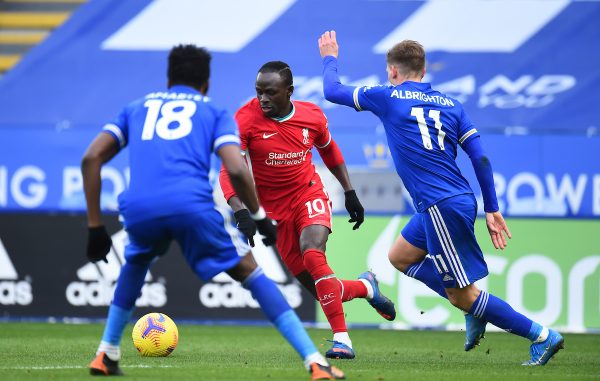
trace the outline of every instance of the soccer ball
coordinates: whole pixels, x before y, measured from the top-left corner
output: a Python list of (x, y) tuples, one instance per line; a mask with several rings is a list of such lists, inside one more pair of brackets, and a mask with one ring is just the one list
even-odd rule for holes
[(141, 356), (154, 357), (165, 357), (171, 354), (177, 345), (178, 341), (178, 330), (176, 325), (167, 315), (160, 313), (149, 313), (140, 318), (136, 323), (132, 332), (132, 337), (134, 345)]

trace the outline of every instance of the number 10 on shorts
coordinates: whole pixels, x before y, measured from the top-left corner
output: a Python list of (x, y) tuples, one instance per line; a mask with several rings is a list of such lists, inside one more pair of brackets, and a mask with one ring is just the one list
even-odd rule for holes
[(308, 217), (311, 218), (321, 215), (325, 213), (325, 202), (321, 199), (317, 199), (306, 202), (305, 205), (307, 208), (308, 213)]

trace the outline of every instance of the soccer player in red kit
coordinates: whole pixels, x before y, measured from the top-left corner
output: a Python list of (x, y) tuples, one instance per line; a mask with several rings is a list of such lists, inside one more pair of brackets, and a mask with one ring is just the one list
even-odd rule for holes
[[(381, 294), (374, 274), (369, 271), (362, 273), (357, 280), (339, 280), (327, 263), (325, 252), (326, 243), (331, 230), (331, 204), (328, 194), (312, 161), (312, 148), (316, 147), (325, 164), (340, 183), (345, 192), (345, 206), (351, 217), (349, 222), (355, 223), (353, 229), (358, 229), (364, 219), (364, 210), (352, 187), (341, 151), (330, 134), (326, 117), (317, 105), (301, 101), (290, 101), (293, 90), (293, 77), (288, 65), (280, 60), (265, 63), (259, 70), (255, 84), (257, 96), (239, 109), (235, 116), (240, 130), (241, 148), (252, 170), (258, 196), (270, 218), (277, 221), (278, 242), (277, 247), (280, 255), (290, 271), (319, 301), (334, 333), (332, 348), (326, 352), (326, 357), (351, 359), (355, 357), (346, 325), (342, 303), (357, 298), (366, 298), (379, 314), (388, 320), (393, 320), (396, 314), (393, 302)], [(248, 211), (236, 195), (223, 169), (219, 180), (225, 196), (233, 210), (238, 227), (248, 238), (253, 246), (254, 223)]]

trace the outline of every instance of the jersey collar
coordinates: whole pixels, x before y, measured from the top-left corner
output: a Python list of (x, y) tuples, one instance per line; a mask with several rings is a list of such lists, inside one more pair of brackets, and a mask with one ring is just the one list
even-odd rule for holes
[(292, 108), (289, 114), (283, 117), (275, 117), (269, 118), (277, 122), (282, 123), (289, 120), (290, 119), (294, 116), (295, 112), (295, 106), (292, 100)]
[(429, 83), (421, 82), (409, 81), (405, 81), (404, 84), (406, 84), (415, 88), (423, 92), (426, 92), (431, 90), (431, 84)]
[(186, 93), (191, 93), (195, 94), (202, 95), (200, 92), (193, 88), (189, 86), (183, 85), (173, 85), (175, 86), (171, 86), (168, 90), (169, 92)]

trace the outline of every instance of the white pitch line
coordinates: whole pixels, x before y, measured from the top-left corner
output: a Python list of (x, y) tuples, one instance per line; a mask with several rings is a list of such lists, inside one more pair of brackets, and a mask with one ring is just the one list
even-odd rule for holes
[[(0, 367), (0, 370), (50, 370), (73, 369), (84, 369), (88, 366), (33, 366), (29, 367), (25, 366), (19, 366), (17, 367)], [(154, 366), (148, 365), (121, 365), (120, 368), (171, 368), (174, 366), (166, 365), (158, 365)]]

